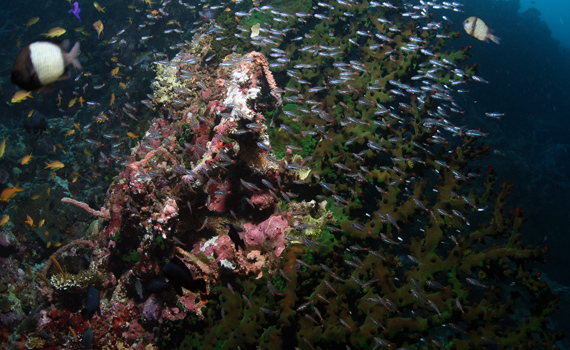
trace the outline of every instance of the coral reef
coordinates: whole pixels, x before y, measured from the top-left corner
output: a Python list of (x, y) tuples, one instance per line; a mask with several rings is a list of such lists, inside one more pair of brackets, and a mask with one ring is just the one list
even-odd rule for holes
[[(458, 67), (470, 48), (444, 52), (447, 41), (459, 35), (432, 19), (429, 3), (412, 7), (400, 1), (379, 5), (338, 1), (319, 12), (288, 14), (269, 7), (254, 8), (255, 16), (278, 16), (272, 29), (259, 24), (250, 44), (260, 48), (213, 59), (210, 52), (216, 43), (219, 25), (204, 24), (172, 59), (157, 62), (152, 105), (158, 114), (110, 186), (100, 211), (67, 197), (61, 201), (77, 205), (98, 218), (84, 238), (60, 248), (43, 267), (36, 282), (45, 304), (34, 315), (38, 328), (20, 330), (18, 341), (32, 348), (75, 348), (90, 328), (94, 334), (93, 349), (195, 349), (325, 349), (334, 348), (375, 349), (380, 347), (478, 349), (492, 345), (501, 348), (552, 348), (561, 335), (544, 327), (548, 316), (556, 309), (556, 297), (530, 266), (544, 260), (545, 248), (524, 246), (519, 237), (524, 215), (505, 201), (512, 186), (498, 183), (492, 168), (482, 173), (476, 164), (489, 150), (480, 140), (483, 131), (453, 125), (451, 115), (462, 113), (454, 98), (457, 86), (478, 79), (475, 66)], [(100, 314), (88, 320), (81, 317), (81, 299), (90, 285), (100, 290)]]

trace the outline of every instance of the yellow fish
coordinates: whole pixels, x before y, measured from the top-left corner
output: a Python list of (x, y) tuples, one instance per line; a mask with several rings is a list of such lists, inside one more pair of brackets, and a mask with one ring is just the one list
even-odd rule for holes
[(86, 32), (83, 27), (77, 27), (79, 28), (75, 28), (75, 31), (82, 34), (86, 36), (90, 36), (90, 33)]
[(0, 201), (7, 202), (17, 194), (17, 192), (23, 191), (23, 190), (21, 187), (20, 189), (17, 183), (15, 187), (9, 187), (4, 189), (0, 194)]
[(36, 200), (40, 198), (41, 196), (41, 194), (35, 194), (31, 196), (32, 201), (33, 200)]
[(104, 26), (101, 20), (99, 20), (93, 23), (93, 25), (94, 29), (98, 32), (98, 38), (103, 31), (104, 29)]
[(500, 38), (490, 33), (493, 31), (479, 18), (474, 16), (472, 16), (463, 21), (463, 27), (467, 34), (479, 40), (483, 41), (488, 42), (488, 38), (489, 39), (498, 44), (500, 44)]
[(89, 151), (85, 150), (84, 149), (84, 154), (88, 156), (92, 156), (92, 155)]
[(68, 104), (68, 107), (71, 107), (76, 103), (77, 99), (78, 98), (73, 98), (75, 99), (70, 100)]
[(2, 158), (5, 152), (6, 146), (6, 142), (8, 138), (6, 138), (8, 137), (4, 138), (0, 144), (0, 158)]
[(28, 163), (31, 159), (33, 157), (32, 154), (30, 154), (25, 156), (24, 156), (21, 162), (22, 165), (24, 165)]
[(50, 163), (45, 162), (46, 166), (44, 169), (52, 169), (57, 170), (64, 167), (65, 165), (61, 161), (55, 160), (57, 161), (53, 161)]
[(79, 131), (80, 131), (80, 127), (77, 123), (73, 123), (74, 127)]
[(7, 215), (0, 218), (0, 227), (4, 226), (8, 221), (9, 219), (9, 215)]
[(62, 97), (61, 99), (61, 94), (58, 94), (57, 101), (58, 101), (57, 106), (59, 107), (61, 105)]
[[(96, 117), (96, 122), (99, 123), (107, 122), (108, 118), (103, 112)], [(111, 106), (113, 102), (114, 104), (114, 94), (112, 94), (111, 102)]]
[(46, 244), (46, 248), (50, 248), (51, 244), (51, 241), (48, 241)]
[(111, 72), (112, 76), (116, 76), (117, 75), (119, 71), (119, 67), (114, 68)]
[(18, 90), (13, 96), (11, 100), (11, 103), (18, 103), (27, 99), (28, 98), (33, 98), (31, 94), (31, 91), (22, 90)]
[(45, 223), (45, 219), (42, 219), (38, 224), (38, 228), (41, 228)]
[(25, 222), (26, 223), (33, 229), (35, 229), (34, 222), (32, 218), (28, 215), (26, 215), (27, 219)]
[(72, 135), (76, 132), (75, 131), (74, 129), (69, 129), (64, 136), (65, 137), (67, 137)]
[(39, 17), (32, 17), (34, 18), (30, 18), (27, 22), (26, 25), (26, 29), (27, 29), (31, 26), (38, 22), (39, 21)]
[(127, 132), (127, 133), (126, 135), (131, 138), (134, 139), (138, 138), (138, 136), (131, 132)]
[(59, 27), (55, 27), (51, 29), (50, 30), (48, 33), (45, 33), (41, 34), (49, 38), (58, 37), (66, 33), (66, 30), (63, 28)]
[(95, 2), (93, 3), (94, 7), (98, 10), (97, 11), (105, 13), (105, 8), (100, 6), (97, 2)]
[(112, 106), (114, 104), (115, 100), (115, 95), (113, 92), (111, 96), (110, 105), (108, 106)]
[(81, 175), (76, 171), (75, 171), (73, 172), (72, 173), (73, 177), (72, 179), (72, 183), (74, 183), (78, 180)]
[(31, 109), (33, 110), (30, 110), (27, 116), (30, 117), (31, 117), (33, 113), (35, 110), (36, 109)]

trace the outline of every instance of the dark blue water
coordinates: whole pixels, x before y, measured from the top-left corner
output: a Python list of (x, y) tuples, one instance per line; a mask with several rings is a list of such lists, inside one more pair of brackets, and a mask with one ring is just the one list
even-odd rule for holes
[(488, 24), (502, 40), (501, 45), (495, 45), (479, 42), (467, 41), (467, 37), (459, 38), (458, 43), (472, 46), (473, 62), (477, 62), (480, 72), (490, 83), (476, 86), (470, 91), (475, 100), (474, 109), (503, 111), (506, 115), (499, 121), (490, 122), (485, 127), (493, 131), (490, 140), (495, 148), (506, 155), (496, 158), (496, 164), (506, 179), (511, 179), (517, 188), (513, 192), (516, 202), (520, 204), (528, 217), (528, 239), (535, 243), (543, 242), (552, 247), (548, 265), (544, 267), (550, 277), (566, 285), (570, 284), (570, 277), (562, 266), (567, 266), (570, 262), (566, 253), (570, 238), (567, 234), (565, 213), (568, 209), (570, 183), (568, 179), (570, 172), (570, 139), (567, 132), (570, 126), (568, 111), (570, 107), (570, 87), (569, 48), (560, 45), (552, 36), (547, 24), (533, 11), (520, 12), (516, 2), (477, 1), (465, 4), (465, 13), (483, 15)]
[(539, 10), (541, 19), (546, 22), (549, 28), (552, 32), (552, 36), (561, 43), (565, 47), (570, 47), (570, 38), (568, 34), (570, 31), (570, 4), (568, 1), (560, 0), (551, 0), (547, 1), (535, 0), (521, 0), (521, 7), (520, 11), (523, 12), (530, 9)]
[[(485, 122), (487, 130), (492, 130), (492, 135), (489, 139), (494, 148), (505, 155), (496, 157), (492, 163), (498, 169), (504, 179), (510, 179), (515, 186), (512, 199), (521, 207), (528, 219), (524, 233), (526, 241), (550, 247), (546, 265), (537, 267), (556, 284), (566, 286), (570, 285), (570, 275), (567, 270), (570, 260), (568, 249), (570, 245), (568, 218), (570, 199), (570, 118), (570, 59), (568, 19), (569, 12), (568, 2), (524, 1), (520, 8), (517, 2), (493, 1), (465, 2), (465, 14), (481, 16), (502, 40), (500, 45), (470, 41), (464, 36), (457, 41), (474, 47), (471, 52), (482, 76), (489, 80), (489, 84), (480, 85), (473, 88), (470, 93), (474, 98), (473, 110), (497, 110), (507, 114), (499, 121)], [(557, 315), (565, 318), (570, 309), (568, 292), (561, 288), (563, 295), (562, 312)]]

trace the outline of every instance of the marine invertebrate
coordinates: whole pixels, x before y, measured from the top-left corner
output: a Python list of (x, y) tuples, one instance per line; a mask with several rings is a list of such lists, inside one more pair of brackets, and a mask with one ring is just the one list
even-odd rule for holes
[(103, 207), (99, 210), (95, 210), (89, 207), (90, 206), (86, 203), (72, 199), (73, 198), (63, 197), (60, 202), (69, 203), (75, 205), (85, 210), (92, 215), (104, 218), (109, 219), (110, 217), (109, 211), (105, 208)]
[(138, 170), (138, 166), (139, 167), (145, 164), (159, 151), (161, 152), (169, 158), (173, 164), (177, 163), (176, 159), (170, 155), (168, 151), (163, 147), (159, 147), (156, 149), (154, 149), (147, 153), (144, 158), (138, 161), (128, 164), (128, 166), (134, 170)]
[(272, 95), (277, 99), (279, 106), (281, 103), (281, 95), (278, 91), (278, 87), (271, 71), (269, 68), (269, 64), (267, 60), (263, 54), (255, 51), (248, 53), (247, 58), (253, 58), (256, 63), (260, 64), (263, 68), (267, 81), (272, 91)]
[(62, 272), (55, 274), (50, 277), (50, 283), (57, 291), (85, 292), (90, 285), (97, 285), (102, 281), (102, 277), (93, 265), (92, 266), (88, 269), (82, 270), (77, 273)]
[(86, 247), (90, 249), (94, 249), (95, 245), (92, 241), (85, 239), (77, 239), (58, 249), (52, 254), (43, 269), (43, 276), (47, 276), (52, 263), (62, 254), (70, 250), (75, 247), (82, 246)]

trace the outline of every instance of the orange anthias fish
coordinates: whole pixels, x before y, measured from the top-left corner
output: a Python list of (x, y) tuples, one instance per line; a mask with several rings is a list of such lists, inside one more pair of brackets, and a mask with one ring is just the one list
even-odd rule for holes
[(4, 138), (0, 144), (0, 158), (2, 158), (3, 157), (5, 152), (6, 146), (7, 137), (5, 138)]
[(33, 229), (35, 229), (34, 222), (32, 218), (28, 215), (26, 215), (27, 219), (25, 222), (26, 223)]
[(32, 98), (31, 91), (22, 90), (18, 90), (13, 96), (11, 100), (11, 103), (18, 103), (27, 99), (28, 98)]
[(99, 20), (93, 23), (93, 25), (94, 29), (98, 32), (98, 38), (103, 31), (104, 29), (104, 26), (101, 20)]
[(72, 173), (73, 177), (72, 179), (72, 183), (74, 183), (78, 180), (81, 175), (76, 171), (75, 171), (73, 172)]
[(33, 157), (32, 154), (30, 154), (25, 156), (24, 156), (21, 162), (22, 165), (24, 165), (28, 163), (31, 159)]
[(111, 72), (112, 76), (116, 76), (117, 75), (119, 71), (119, 67), (114, 68)]
[(115, 95), (116, 94), (112, 93), (110, 102), (110, 106), (112, 106), (114, 104), (115, 100)]
[(48, 33), (41, 34), (47, 37), (50, 38), (58, 37), (66, 33), (66, 30), (63, 28), (59, 27), (55, 27), (51, 29), (50, 30)]
[(60, 161), (56, 160), (57, 161), (52, 161), (51, 163), (47, 163), (46, 161), (46, 167), (43, 169), (52, 169), (57, 170), (62, 168), (66, 165)]
[(7, 215), (0, 218), (0, 227), (4, 226), (8, 221), (9, 219), (9, 215)]
[(17, 192), (23, 191), (23, 190), (21, 187), (20, 189), (17, 183), (15, 187), (9, 187), (4, 189), (0, 194), (0, 201), (7, 202), (17, 194)]
[(75, 31), (82, 34), (86, 36), (90, 36), (90, 34), (89, 33), (85, 31), (83, 27), (79, 27), (75, 29)]
[(93, 3), (94, 7), (98, 10), (97, 11), (105, 13), (105, 8), (100, 6), (97, 2), (95, 2)]
[(32, 17), (34, 18), (30, 18), (27, 22), (26, 25), (26, 29), (27, 29), (31, 26), (38, 22), (39, 21), (39, 17)]

